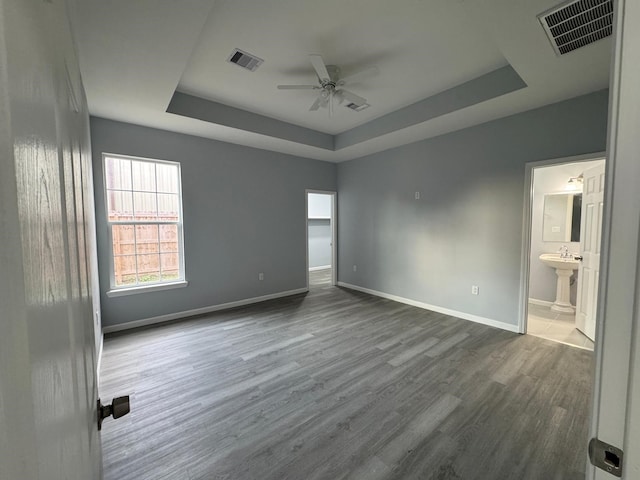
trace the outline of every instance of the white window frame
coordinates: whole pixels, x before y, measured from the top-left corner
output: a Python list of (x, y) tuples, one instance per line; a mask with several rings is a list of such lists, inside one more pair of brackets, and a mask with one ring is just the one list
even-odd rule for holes
[[(185, 277), (183, 211), (181, 168), (180, 162), (118, 154), (102, 153), (102, 170), (105, 212), (104, 216), (107, 225), (108, 235), (109, 268), (110, 278), (110, 290), (106, 292), (107, 296), (113, 297), (186, 287), (188, 283)], [(106, 170), (106, 158), (112, 158), (159, 164), (166, 164), (178, 167), (179, 222), (145, 220), (141, 221), (114, 222), (109, 220), (107, 179)], [(178, 225), (178, 250), (179, 278), (176, 280), (152, 282), (130, 286), (117, 286), (115, 280), (115, 263), (113, 247), (113, 225), (138, 225)], [(137, 191), (132, 188), (132, 193)], [(158, 193), (156, 184), (156, 195)], [(136, 275), (137, 273), (137, 262), (136, 264)]]

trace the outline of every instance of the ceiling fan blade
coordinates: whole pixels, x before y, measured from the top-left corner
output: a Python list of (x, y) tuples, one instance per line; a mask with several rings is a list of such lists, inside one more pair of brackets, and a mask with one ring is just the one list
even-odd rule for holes
[(341, 94), (346, 100), (359, 106), (365, 105), (367, 103), (366, 99), (355, 94), (349, 91), (344, 89), (340, 89), (339, 91)]
[(343, 85), (350, 82), (354, 82), (358, 80), (367, 76), (371, 76), (375, 75), (379, 73), (379, 69), (377, 66), (373, 65), (353, 73), (340, 79), (338, 83), (339, 85)]
[(321, 87), (314, 85), (277, 85), (277, 89), (284, 90), (313, 90), (318, 89)]
[(323, 98), (322, 96), (318, 96), (318, 97), (308, 110), (311, 111), (315, 111), (319, 109), (323, 100)]
[(330, 76), (328, 72), (325, 64), (321, 56), (317, 54), (310, 54), (309, 57), (312, 64), (318, 76), (322, 81), (326, 81), (330, 80)]

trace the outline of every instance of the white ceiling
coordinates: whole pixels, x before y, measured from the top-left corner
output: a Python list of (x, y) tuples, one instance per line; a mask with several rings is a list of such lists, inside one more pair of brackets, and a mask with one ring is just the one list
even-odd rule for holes
[[(323, 160), (342, 161), (602, 89), (608, 86), (611, 42), (609, 38), (558, 58), (554, 53), (536, 15), (560, 3), (556, 0), (329, 0), (318, 2), (303, 0), (182, 0), (176, 3), (157, 0), (69, 0), (71, 20), (78, 45), (81, 71), (92, 115)], [(328, 134), (338, 134), (506, 65), (511, 65), (528, 87), (335, 151), (165, 112), (175, 90)], [(321, 54), (327, 64), (336, 64), (346, 74), (375, 63), (381, 73), (348, 86), (351, 91), (366, 98), (372, 106), (359, 113), (339, 106), (331, 119), (326, 110), (307, 111), (316, 96), (314, 91), (277, 91), (276, 84), (314, 83), (317, 79), (308, 59), (310, 53)], [(226, 61), (235, 46), (265, 60), (256, 72), (249, 72)]]

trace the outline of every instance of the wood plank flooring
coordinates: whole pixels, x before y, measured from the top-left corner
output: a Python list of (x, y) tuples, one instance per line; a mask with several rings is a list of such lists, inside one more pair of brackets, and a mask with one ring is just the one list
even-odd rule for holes
[(531, 336), (522, 336), (333, 286), (326, 282), (312, 284), (309, 293), (161, 326), (109, 336), (105, 341), (100, 393), (103, 401), (122, 394), (131, 394), (132, 413), (118, 420), (106, 419), (102, 432), (105, 480), (274, 480), (509, 479), (584, 479), (592, 373), (592, 353)]

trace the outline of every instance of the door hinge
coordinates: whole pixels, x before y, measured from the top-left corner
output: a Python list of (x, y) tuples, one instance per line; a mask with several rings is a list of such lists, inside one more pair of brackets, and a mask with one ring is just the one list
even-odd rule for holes
[(591, 464), (617, 477), (622, 477), (623, 455), (623, 451), (620, 449), (604, 442), (596, 438), (592, 438), (589, 443), (589, 457)]
[(98, 430), (101, 430), (103, 420), (111, 415), (115, 419), (122, 417), (130, 412), (130, 407), (129, 396), (123, 396), (121, 397), (113, 398), (111, 405), (103, 405), (100, 399), (97, 400), (97, 408)]

